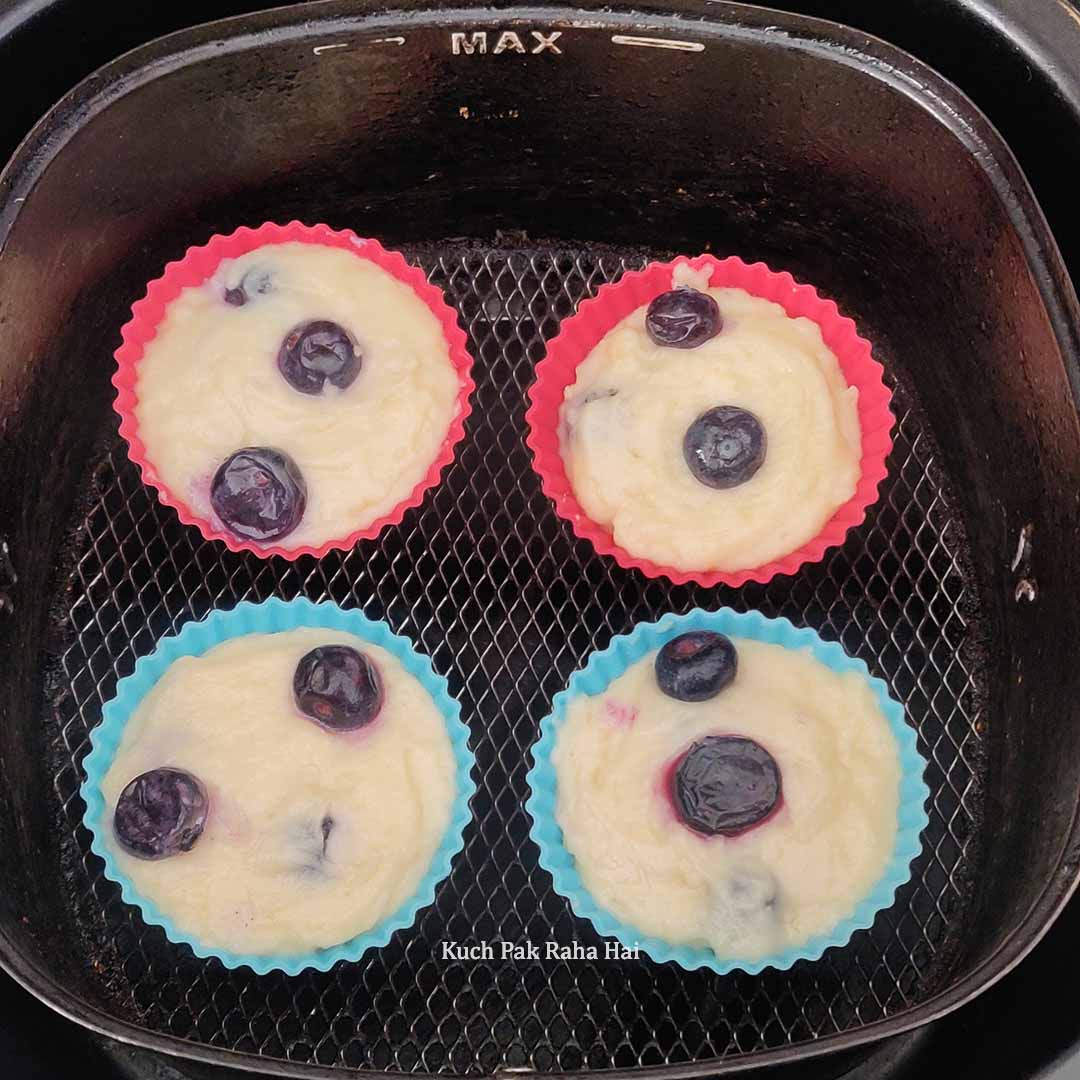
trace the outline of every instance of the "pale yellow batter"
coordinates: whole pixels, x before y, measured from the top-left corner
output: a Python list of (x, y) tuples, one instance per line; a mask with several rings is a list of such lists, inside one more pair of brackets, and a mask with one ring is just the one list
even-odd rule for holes
[[(302, 628), (269, 635), (251, 635), (226, 641), (201, 656), (183, 658), (172, 664), (130, 718), (113, 762), (102, 782), (110, 849), (141, 895), (153, 901), (180, 929), (208, 947), (262, 955), (288, 953), (341, 944), (392, 914), (417, 888), (444, 836), (455, 793), (455, 765), (444, 719), (424, 687), (387, 652), (344, 632), (320, 628)], [(190, 851), (153, 862), (124, 853), (111, 834), (112, 811), (124, 786), (138, 774), (163, 766), (179, 767), (201, 779), (210, 794), (210, 810), (204, 832)], [(346, 643), (368, 655), (379, 669), (385, 692), (384, 708), (370, 726), (350, 733), (332, 733), (296, 711), (291, 682), (298, 659), (315, 646)], [(323, 858), (320, 822), (328, 814), (334, 820)]]
[[(557, 776), (557, 819), (584, 885), (598, 903), (637, 930), (672, 943), (709, 947), (722, 959), (752, 960), (827, 932), (851, 913), (882, 875), (895, 845), (901, 773), (896, 741), (867, 681), (855, 672), (835, 673), (805, 651), (737, 638), (739, 665), (735, 681), (708, 702), (686, 703), (667, 697), (656, 687), (653, 652), (630, 667), (601, 694), (572, 699), (552, 757)], [(702, 837), (678, 821), (666, 792), (666, 767), (704, 735), (741, 735), (755, 740), (774, 757), (782, 776), (782, 807), (771, 817), (737, 837)]]
[[(721, 333), (697, 348), (683, 350), (655, 346), (645, 331), (646, 307), (640, 307), (609, 332), (580, 364), (561, 411), (560, 438), (566, 472), (578, 502), (590, 519), (611, 529), (615, 542), (630, 554), (682, 570), (733, 572), (756, 567), (794, 551), (817, 535), (836, 510), (853, 495), (858, 481), (861, 445), (856, 388), (847, 386), (834, 353), (824, 344), (818, 324), (806, 318), (791, 319), (780, 306), (739, 289), (705, 289), (706, 282), (680, 266), (672, 284), (696, 284), (717, 299), (723, 321)], [(734, 405), (754, 413), (766, 431), (767, 455), (759, 471), (742, 485), (719, 491), (697, 481), (684, 461), (682, 442), (687, 429), (703, 412), (720, 405)]]
[[(439, 320), (410, 288), (373, 263), (344, 249), (295, 242), (262, 247), (235, 260), (226, 260), (204, 286), (185, 289), (170, 305), (138, 368), (136, 419), (146, 451), (165, 484), (200, 516), (219, 525), (209, 502), (209, 482), (216, 469), (232, 452), (250, 445), (284, 450), (297, 464), (307, 484), (307, 507), (299, 526), (277, 543), (289, 550), (345, 537), (384, 516), (410, 495), (436, 458), (458, 408), (459, 382)], [(282, 341), (295, 326), (310, 320), (331, 320), (351, 332), (364, 359), (359, 376), (343, 391), (328, 384), (321, 395), (299, 393), (278, 373), (277, 356)], [(241, 306), (230, 306), (222, 296), (251, 270), (268, 272), (271, 289)]]

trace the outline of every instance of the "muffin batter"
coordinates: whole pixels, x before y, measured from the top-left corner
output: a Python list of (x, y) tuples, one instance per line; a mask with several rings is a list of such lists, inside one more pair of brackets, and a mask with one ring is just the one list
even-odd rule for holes
[[(817, 324), (806, 318), (791, 319), (779, 305), (736, 288), (707, 289), (707, 277), (679, 265), (672, 287), (693, 285), (717, 301), (723, 327), (714, 337), (693, 348), (665, 348), (651, 340), (645, 329), (646, 307), (639, 308), (610, 331), (580, 364), (561, 411), (560, 442), (567, 475), (578, 502), (591, 520), (610, 529), (616, 543), (629, 553), (679, 570), (732, 572), (756, 567), (792, 552), (811, 540), (856, 490), (862, 449), (855, 387), (849, 387)], [(737, 486), (718, 491), (695, 478), (684, 457), (683, 437), (696, 418), (721, 405), (747, 410), (760, 421), (767, 438), (767, 455), (753, 477)]]
[[(204, 285), (185, 289), (169, 306), (138, 367), (136, 419), (147, 454), (165, 484), (203, 518), (220, 526), (210, 501), (210, 480), (228, 456), (245, 447), (271, 447), (292, 457), (307, 486), (302, 518), (280, 542), (289, 550), (341, 538), (378, 520), (409, 496), (436, 458), (458, 408), (459, 382), (440, 323), (425, 303), (406, 285), (370, 261), (341, 248), (294, 242), (263, 247), (223, 263)], [(317, 319), (341, 326), (355, 341), (361, 369), (343, 390), (328, 380), (320, 393), (299, 392), (280, 372), (277, 360), (282, 343), (296, 328)]]
[[(423, 686), (389, 653), (345, 632), (320, 628), (231, 638), (199, 657), (186, 657), (172, 664), (132, 715), (102, 787), (111, 834), (106, 838), (121, 870), (177, 927), (206, 946), (262, 955), (291, 953), (341, 944), (392, 914), (417, 888), (445, 834), (455, 793), (455, 763), (443, 717)], [(203, 782), (210, 798), (205, 829), (191, 849), (154, 862), (124, 852), (111, 833), (112, 811), (122, 790), (135, 776), (165, 766), (185, 770)], [(291, 689), (298, 661), (317, 646), (349, 644), (369, 658), (379, 673), (385, 697), (381, 711), (368, 727), (349, 732), (332, 732), (298, 712)]]
[[(660, 691), (654, 671), (655, 651), (631, 666), (601, 694), (570, 701), (552, 758), (557, 774), (557, 819), (584, 885), (598, 903), (637, 930), (672, 943), (711, 948), (722, 959), (753, 960), (827, 932), (849, 914), (880, 878), (895, 847), (901, 773), (896, 742), (867, 682), (855, 672), (834, 673), (809, 652), (737, 638), (738, 676), (710, 701), (678, 701)], [(709, 735), (742, 735), (767, 748), (782, 772), (783, 798), (772, 815), (738, 836), (701, 836), (677, 818), (669, 787), (672, 765), (693, 743)]]

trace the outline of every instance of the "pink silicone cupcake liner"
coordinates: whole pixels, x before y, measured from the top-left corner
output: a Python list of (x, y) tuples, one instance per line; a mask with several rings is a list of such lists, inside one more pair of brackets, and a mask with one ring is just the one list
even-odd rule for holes
[[(722, 260), (706, 254), (692, 259), (683, 256), (624, 274), (618, 282), (601, 287), (596, 296), (583, 302), (549, 343), (546, 357), (538, 364), (526, 415), (528, 444), (545, 493), (579, 538), (588, 539), (598, 553), (611, 556), (624, 568), (636, 568), (649, 577), (665, 577), (678, 584), (694, 582), (709, 588), (721, 584), (737, 587), (749, 581), (764, 582), (778, 574), (792, 574), (804, 563), (821, 560), (827, 549), (841, 545), (848, 530), (862, 522), (868, 509), (877, 499), (878, 486), (887, 474), (886, 459), (892, 444), (891, 393), (883, 382), (883, 367), (873, 358), (870, 343), (858, 334), (854, 321), (840, 314), (835, 302), (821, 298), (812, 286), (798, 283), (788, 272), (775, 272), (762, 263), (747, 264), (733, 255)], [(792, 317), (806, 316), (819, 325), (825, 343), (836, 355), (847, 383), (858, 388), (858, 414), (861, 432), (861, 475), (853, 496), (839, 508), (816, 537), (780, 559), (735, 572), (680, 570), (637, 557), (616, 544), (610, 531), (588, 518), (576, 499), (565, 470), (559, 442), (559, 422), (565, 391), (575, 380), (577, 366), (612, 328), (633, 312), (672, 287), (673, 268), (686, 262), (693, 270), (712, 267), (710, 287), (734, 287), (779, 304)]]
[[(453, 459), (455, 446), (463, 436), (465, 421), (470, 411), (469, 399), (474, 387), (465, 333), (458, 324), (456, 311), (447, 304), (441, 291), (429, 283), (423, 271), (407, 262), (400, 253), (383, 248), (377, 240), (361, 238), (350, 230), (334, 230), (323, 224), (310, 226), (294, 221), (284, 225), (266, 223), (257, 228), (241, 227), (229, 235), (214, 235), (205, 245), (190, 247), (182, 259), (167, 264), (162, 276), (148, 283), (146, 296), (133, 305), (131, 319), (121, 328), (122, 343), (114, 355), (118, 366), (112, 380), (117, 392), (114, 407), (120, 418), (120, 433), (129, 445), (129, 456), (140, 469), (144, 482), (155, 489), (161, 502), (175, 509), (182, 523), (195, 526), (206, 539), (220, 541), (233, 551), (250, 551), (262, 557), (277, 555), (289, 560), (307, 554), (319, 557), (334, 549), (349, 549), (361, 540), (374, 539), (386, 526), (398, 524), (407, 510), (419, 504), (428, 489), (438, 485), (442, 471)], [(161, 480), (140, 439), (135, 411), (138, 401), (136, 389), (138, 365), (167, 308), (185, 287), (199, 286), (214, 274), (223, 260), (235, 258), (264, 245), (298, 242), (346, 249), (375, 264), (410, 287), (439, 319), (460, 384), (457, 411), (437, 456), (411, 494), (386, 515), (344, 537), (329, 540), (319, 546), (305, 545), (291, 548), (277, 544), (262, 545), (235, 536), (197, 514)]]

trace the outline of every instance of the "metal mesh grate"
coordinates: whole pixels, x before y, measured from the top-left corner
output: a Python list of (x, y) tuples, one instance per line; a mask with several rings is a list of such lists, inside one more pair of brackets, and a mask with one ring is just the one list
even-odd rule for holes
[[(466, 439), (441, 486), (376, 542), (322, 560), (264, 561), (205, 542), (156, 502), (114, 441), (96, 465), (76, 541), (80, 553), (63, 599), (62, 683), (46, 716), (56, 761), (55, 787), (65, 833), (66, 881), (88, 972), (115, 1013), (152, 1029), (224, 1047), (294, 1060), (393, 1070), (483, 1074), (505, 1065), (551, 1070), (684, 1062), (799, 1043), (895, 1014), (938, 987), (960, 936), (976, 848), (982, 769), (974, 594), (963, 572), (963, 535), (945, 500), (929, 437), (903, 384), (896, 387), (898, 436), (882, 498), (865, 525), (822, 563), (764, 586), (707, 590), (647, 580), (595, 555), (557, 519), (539, 489), (522, 441), (524, 392), (546, 340), (581, 298), (639, 261), (566, 252), (445, 250), (421, 260), (461, 312), (477, 359), (477, 396)], [(590, 652), (643, 618), (721, 604), (785, 615), (841, 642), (887, 680), (918, 728), (933, 797), (923, 856), (893, 908), (847, 948), (785, 973), (719, 976), (642, 962), (442, 961), (439, 941), (600, 941), (570, 910), (538, 867), (523, 809), (528, 747), (553, 695)], [(277, 595), (354, 604), (412, 638), (448, 677), (471, 725), (479, 789), (464, 851), (417, 924), (359, 962), (293, 978), (224, 969), (169, 944), (125, 905), (89, 850), (77, 791), (88, 735), (119, 678), (165, 634), (217, 607)]]

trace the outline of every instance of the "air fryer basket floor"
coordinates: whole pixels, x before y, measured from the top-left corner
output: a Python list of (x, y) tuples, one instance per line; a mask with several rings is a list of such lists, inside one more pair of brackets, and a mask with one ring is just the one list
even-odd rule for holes
[[(688, 1062), (799, 1043), (891, 1016), (941, 989), (962, 935), (970, 881), (978, 862), (983, 763), (980, 620), (961, 524), (952, 509), (931, 439), (897, 358), (883, 355), (895, 393), (896, 441), (880, 500), (843, 547), (793, 577), (735, 590), (677, 587), (622, 570), (574, 538), (541, 493), (523, 442), (524, 393), (547, 340), (580, 299), (644, 260), (642, 254), (448, 244), (412, 252), (460, 311), (476, 358), (477, 390), (466, 438), (442, 483), (402, 524), (349, 552), (289, 563), (233, 554), (183, 525), (143, 486), (110, 421), (73, 526), (65, 591), (57, 597), (48, 725), (72, 922), (65, 934), (118, 1016), (161, 1033), (273, 1057), (377, 1069), (475, 1074), (513, 1066), (564, 1070)], [(918, 729), (932, 795), (923, 852), (894, 906), (847, 947), (788, 971), (725, 977), (642, 961), (453, 961), (440, 958), (440, 942), (601, 942), (588, 925), (574, 918), (538, 865), (523, 807), (529, 745), (553, 695), (590, 653), (639, 621), (697, 605), (779, 613), (839, 641), (886, 680)], [(464, 851), (417, 924), (359, 962), (293, 978), (226, 969), (170, 944), (126, 906), (89, 849), (77, 792), (88, 736), (117, 682), (159, 637), (215, 608), (276, 595), (354, 604), (415, 640), (449, 679), (471, 726), (478, 790)]]

